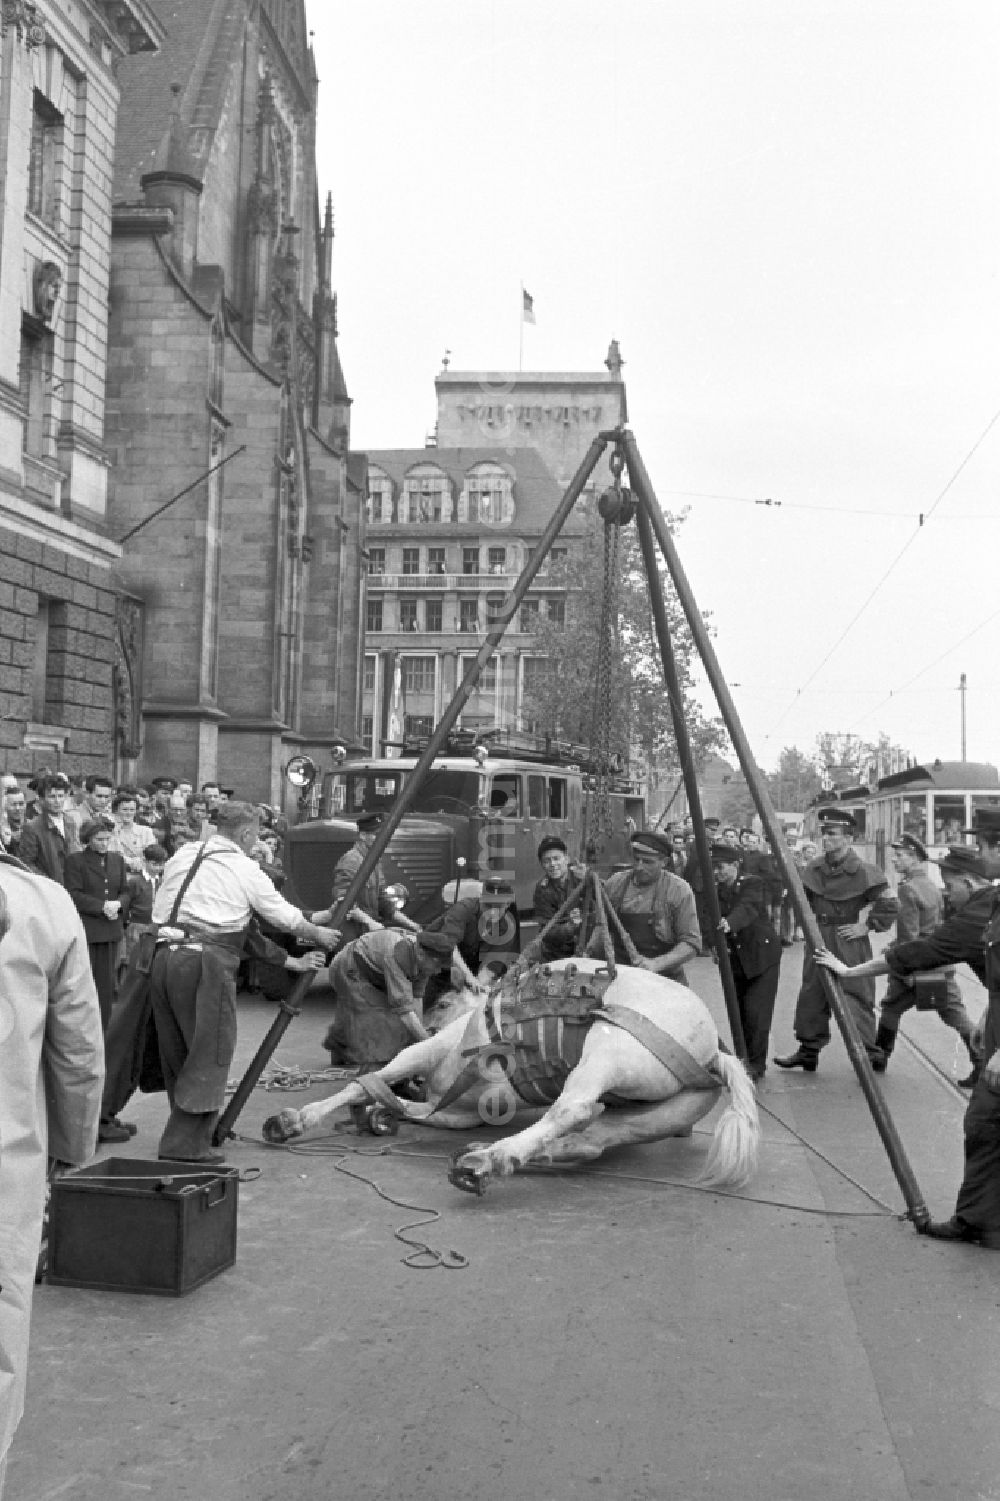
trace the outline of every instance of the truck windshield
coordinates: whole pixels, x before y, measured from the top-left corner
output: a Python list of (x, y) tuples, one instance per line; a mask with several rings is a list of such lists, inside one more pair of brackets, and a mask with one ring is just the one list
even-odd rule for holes
[[(331, 777), (330, 804), (332, 813), (352, 817), (361, 811), (386, 810), (392, 806), (408, 773), (382, 770), (340, 773)], [(480, 777), (476, 771), (432, 769), (426, 777), (412, 807), (413, 812), (467, 812), (475, 808), (480, 795)]]
[(438, 812), (468, 812), (476, 807), (480, 794), (480, 776), (476, 771), (431, 769), (421, 786), (413, 805), (413, 811), (429, 813)]

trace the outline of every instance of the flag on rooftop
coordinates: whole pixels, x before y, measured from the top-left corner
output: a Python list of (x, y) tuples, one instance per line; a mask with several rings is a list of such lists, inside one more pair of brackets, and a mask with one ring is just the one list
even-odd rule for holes
[(536, 322), (533, 308), (533, 298), (522, 286), (522, 318), (523, 322), (533, 324)]

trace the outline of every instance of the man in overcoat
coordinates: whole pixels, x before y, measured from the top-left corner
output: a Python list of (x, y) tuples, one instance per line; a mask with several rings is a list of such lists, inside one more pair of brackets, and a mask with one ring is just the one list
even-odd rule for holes
[[(873, 958), (869, 933), (888, 931), (895, 919), (898, 905), (883, 871), (863, 861), (850, 843), (857, 826), (851, 812), (845, 808), (829, 807), (819, 810), (822, 854), (804, 867), (801, 878), (828, 951), (851, 967)], [(794, 1033), (799, 1045), (796, 1051), (773, 1061), (782, 1068), (802, 1067), (805, 1072), (816, 1072), (820, 1052), (830, 1041), (830, 1011), (814, 953), (805, 953), (802, 980), (795, 1011)], [(847, 1003), (873, 1067), (884, 1068), (884, 1056), (876, 1045), (875, 984), (870, 978), (854, 977), (843, 987)]]
[(40, 878), (8, 855), (0, 854), (0, 1492), (9, 1447), (23, 1410), (31, 1305), (43, 1220), (47, 1172), (66, 1165), (81, 1166), (94, 1154), (105, 1064), (100, 1015), (81, 921), (68, 894), (52, 882)]

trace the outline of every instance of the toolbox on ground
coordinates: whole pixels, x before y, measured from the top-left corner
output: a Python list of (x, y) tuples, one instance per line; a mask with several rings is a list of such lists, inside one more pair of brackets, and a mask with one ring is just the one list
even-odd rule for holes
[(49, 1284), (170, 1295), (183, 1295), (234, 1264), (236, 1257), (238, 1170), (224, 1165), (203, 1168), (191, 1163), (111, 1157), (53, 1180), (49, 1208)]

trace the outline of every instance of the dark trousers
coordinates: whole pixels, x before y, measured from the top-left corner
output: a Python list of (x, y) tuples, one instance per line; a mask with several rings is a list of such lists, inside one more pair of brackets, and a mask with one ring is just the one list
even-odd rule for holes
[(158, 1155), (177, 1160), (197, 1160), (212, 1150), (212, 1133), (225, 1100), (225, 1087), (236, 1044), (235, 978), (243, 935), (234, 935), (232, 946), (188, 944), (179, 947), (165, 946), (158, 950), (151, 974), (151, 996), (164, 1080), (172, 1112), (159, 1142)]
[(965, 1154), (965, 1170), (956, 1205), (956, 1216), (976, 1230), (1000, 1232), (1000, 1091), (992, 1088), (981, 1078), (974, 1087), (964, 1122)]
[(116, 957), (119, 945), (118, 939), (108, 942), (88, 943), (88, 955), (98, 997), (103, 1031), (106, 1035), (110, 1020), (116, 992)]
[[(915, 988), (906, 985), (895, 976), (891, 975), (882, 1004), (879, 1022), (879, 1033), (891, 1033), (893, 1042), (898, 1030), (902, 1016), (917, 1005)], [(973, 1025), (964, 1005), (956, 979), (952, 973), (947, 978), (947, 992), (945, 1000), (932, 1007), (944, 1023), (956, 1031), (965, 1043), (973, 1059), (978, 1056), (971, 1043)], [(889, 1041), (884, 1038), (882, 1046), (890, 1046)]]
[[(820, 977), (821, 971), (810, 950), (804, 957), (802, 983), (797, 1000), (794, 1021), (794, 1034), (805, 1050), (817, 1053), (830, 1042), (830, 1008)], [(874, 1004), (876, 988), (874, 978), (864, 977), (840, 981), (844, 997), (866, 1051), (872, 1054), (875, 1048), (876, 1028)], [(822, 932), (829, 948), (851, 966), (872, 958), (871, 944), (867, 939), (842, 941), (824, 927)]]
[(780, 964), (774, 964), (759, 975), (751, 978), (745, 975), (737, 959), (731, 965), (743, 1033), (746, 1045), (748, 1067), (752, 1070), (762, 1070), (766, 1067), (769, 1038), (780, 974)]

